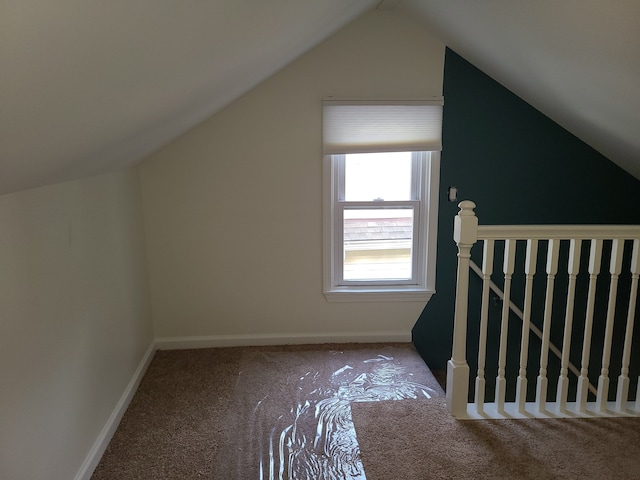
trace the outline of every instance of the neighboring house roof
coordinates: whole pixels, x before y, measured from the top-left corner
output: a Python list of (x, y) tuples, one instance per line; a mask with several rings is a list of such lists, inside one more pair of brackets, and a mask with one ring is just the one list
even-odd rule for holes
[(346, 243), (382, 240), (410, 240), (412, 237), (412, 222), (411, 218), (377, 218), (373, 219), (346, 219), (344, 222), (344, 240)]
[(44, 0), (3, 0), (0, 15), (0, 194), (110, 171), (135, 163), (199, 123), (326, 38), (353, 19), (381, 4), (420, 21), (461, 55), (640, 179), (640, 37), (637, 26), (640, 22), (640, 1), (569, 0), (536, 2), (437, 0), (352, 0), (176, 2), (172, 0), (149, 2), (53, 2)]

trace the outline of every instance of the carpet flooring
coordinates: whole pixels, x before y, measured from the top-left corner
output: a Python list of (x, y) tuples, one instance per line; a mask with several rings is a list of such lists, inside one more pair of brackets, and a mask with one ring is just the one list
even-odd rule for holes
[(115, 434), (93, 475), (92, 480), (145, 479), (306, 479), (367, 480), (360, 456), (360, 450), (351, 415), (352, 405), (363, 403), (400, 403), (438, 398), (444, 393), (411, 344), (348, 344), (275, 347), (224, 348), (157, 352)]
[(524, 479), (549, 480), (591, 479), (596, 480), (640, 479), (640, 418), (560, 419), (520, 419), (468, 421), (456, 421), (447, 413), (444, 398), (438, 397), (428, 401), (416, 400), (352, 404), (352, 414), (367, 480), (491, 479), (500, 480)]

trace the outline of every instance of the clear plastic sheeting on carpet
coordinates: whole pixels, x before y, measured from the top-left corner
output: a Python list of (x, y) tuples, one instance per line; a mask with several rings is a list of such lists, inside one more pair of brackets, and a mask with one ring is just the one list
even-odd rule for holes
[[(407, 356), (407, 350), (389, 348), (380, 354), (373, 351), (343, 352), (307, 352), (303, 355), (274, 353), (258, 353), (246, 363), (247, 367), (239, 376), (234, 399), (238, 406), (232, 414), (238, 416), (232, 420), (242, 426), (236, 438), (230, 440), (235, 446), (236, 465), (221, 464), (221, 479), (225, 467), (227, 478), (232, 470), (237, 472), (237, 478), (265, 480), (366, 480), (351, 412), (351, 402), (366, 402), (387, 400), (426, 399), (439, 394), (439, 387), (432, 388), (433, 380), (427, 368), (412, 356)], [(231, 463), (233, 455), (227, 455)]]

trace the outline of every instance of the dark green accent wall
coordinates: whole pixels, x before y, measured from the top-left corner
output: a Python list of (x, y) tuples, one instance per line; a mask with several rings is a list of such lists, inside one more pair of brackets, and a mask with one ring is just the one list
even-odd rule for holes
[[(454, 217), (458, 211), (457, 202), (448, 202), (446, 196), (449, 185), (458, 187), (458, 200), (471, 199), (477, 204), (476, 213), (481, 224), (640, 224), (640, 181), (632, 176), (472, 65), (448, 48), (445, 58), (444, 84), (443, 149), (441, 158), (440, 201), (438, 224), (438, 241), (436, 293), (425, 307), (413, 329), (413, 343), (431, 369), (444, 369), (451, 355), (457, 250), (452, 238)], [(474, 373), (472, 356), (478, 351), (469, 351), (470, 364)], [(514, 327), (512, 337), (520, 334)], [(497, 303), (492, 308), (501, 309)]]

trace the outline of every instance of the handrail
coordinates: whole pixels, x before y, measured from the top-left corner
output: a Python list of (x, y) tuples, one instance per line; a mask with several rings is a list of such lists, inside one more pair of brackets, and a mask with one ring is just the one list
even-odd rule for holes
[(636, 225), (506, 225), (477, 225), (477, 240), (489, 239), (498, 240), (510, 239), (519, 240), (544, 240), (553, 239), (564, 240), (573, 239), (577, 240), (610, 239), (614, 238), (625, 239), (632, 239), (640, 237), (640, 226)]
[[(489, 285), (492, 291), (504, 302), (504, 294), (500, 288), (491, 280), (489, 280)], [(524, 320), (524, 314), (510, 299), (509, 304), (510, 310), (518, 316), (520, 320)], [(482, 269), (472, 260), (470, 260), (470, 267), (478, 276), (483, 277)], [(551, 341), (549, 344), (549, 348), (560, 360), (562, 357), (562, 353)], [(530, 329), (538, 338), (542, 340), (542, 332), (532, 323), (530, 323)], [(568, 369), (578, 377), (580, 377), (580, 370), (569, 361)], [(597, 393), (597, 388), (589, 382), (588, 388), (595, 396)]]

